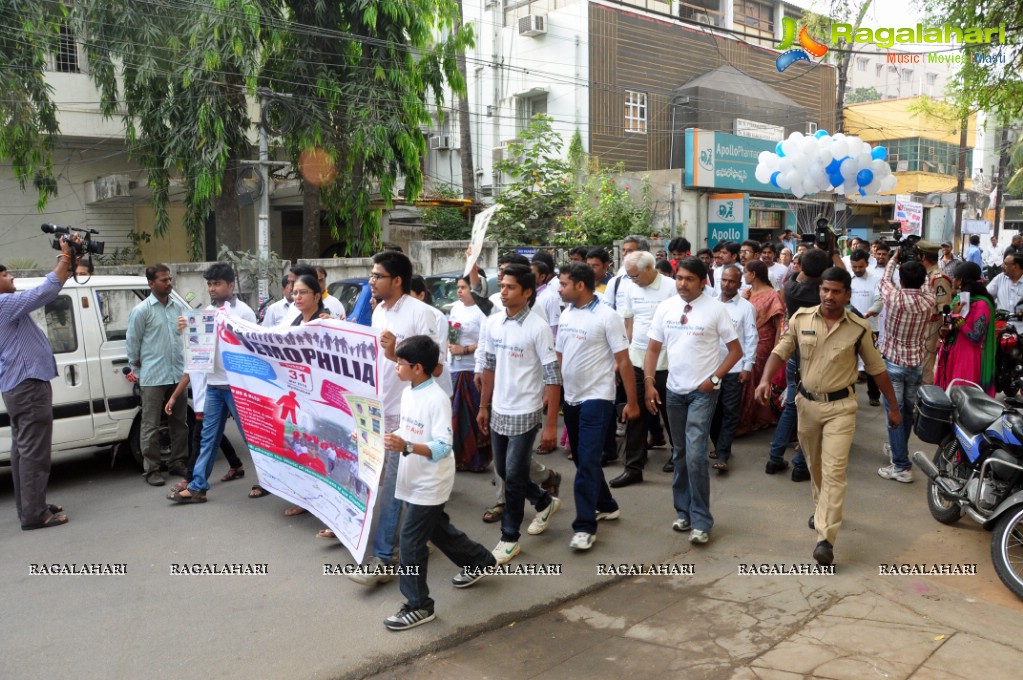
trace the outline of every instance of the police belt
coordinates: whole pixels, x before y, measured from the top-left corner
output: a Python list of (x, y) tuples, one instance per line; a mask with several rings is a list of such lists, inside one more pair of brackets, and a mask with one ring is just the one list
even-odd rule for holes
[(798, 392), (810, 401), (825, 402), (831, 402), (841, 400), (850, 397), (854, 392), (851, 387), (829, 393), (816, 393), (806, 390), (801, 382), (797, 388)]

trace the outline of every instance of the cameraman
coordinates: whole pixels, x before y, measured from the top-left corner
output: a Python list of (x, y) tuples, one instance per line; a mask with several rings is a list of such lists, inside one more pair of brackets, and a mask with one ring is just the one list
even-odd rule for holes
[(22, 530), (30, 530), (57, 526), (67, 523), (68, 519), (60, 506), (46, 504), (46, 489), (50, 470), (53, 417), (51, 380), (58, 375), (52, 348), (46, 336), (30, 316), (31, 312), (54, 301), (75, 267), (72, 248), (65, 236), (59, 242), (61, 252), (55, 269), (47, 275), (44, 283), (30, 290), (15, 293), (14, 279), (4, 266), (0, 264), (0, 391), (11, 422), (11, 465), (17, 510)]

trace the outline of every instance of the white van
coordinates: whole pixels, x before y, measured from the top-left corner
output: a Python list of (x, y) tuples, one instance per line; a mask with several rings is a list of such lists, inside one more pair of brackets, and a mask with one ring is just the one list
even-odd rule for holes
[[(145, 277), (95, 275), (79, 284), (71, 278), (53, 302), (32, 313), (32, 317), (49, 338), (57, 364), (58, 376), (52, 380), (54, 421), (52, 447), (55, 459), (60, 452), (125, 443), (138, 464), (142, 464), (140, 440), (140, 402), (135, 390), (134, 376), (129, 374), (125, 340), (129, 313), (141, 301), (151, 294)], [(10, 466), (11, 433), (9, 415), (0, 399), (0, 466)], [(15, 279), (16, 290), (28, 290), (42, 283), (42, 278)], [(173, 296), (189, 308), (188, 304), (174, 291)], [(190, 423), (193, 416), (189, 408)]]

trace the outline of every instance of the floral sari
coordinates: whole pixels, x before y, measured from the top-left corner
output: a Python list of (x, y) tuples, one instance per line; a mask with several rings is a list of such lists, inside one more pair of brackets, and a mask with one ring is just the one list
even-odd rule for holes
[(756, 325), (759, 337), (754, 365), (749, 380), (743, 385), (740, 426), (736, 435), (740, 435), (775, 425), (777, 421), (777, 412), (770, 403), (764, 404), (755, 399), (754, 392), (761, 379), (768, 358), (780, 339), (783, 331), (785, 315), (785, 307), (779, 292), (772, 290), (765, 290), (747, 297), (756, 310)]

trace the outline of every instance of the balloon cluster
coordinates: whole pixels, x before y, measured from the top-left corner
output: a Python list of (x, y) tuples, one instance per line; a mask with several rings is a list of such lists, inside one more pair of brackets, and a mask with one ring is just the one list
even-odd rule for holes
[(778, 142), (775, 153), (764, 151), (759, 154), (755, 176), (759, 182), (790, 191), (798, 198), (823, 191), (834, 191), (840, 195), (853, 194), (866, 195), (895, 189), (896, 180), (887, 161), (888, 153), (886, 148), (881, 146), (872, 147), (860, 138), (839, 133), (833, 136), (821, 129), (811, 137), (795, 131), (784, 141)]

